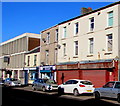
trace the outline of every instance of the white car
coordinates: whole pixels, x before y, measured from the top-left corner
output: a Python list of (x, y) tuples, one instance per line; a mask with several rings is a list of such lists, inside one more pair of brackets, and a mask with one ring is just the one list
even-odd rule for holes
[(120, 101), (120, 81), (113, 81), (106, 83), (103, 87), (99, 88), (97, 88), (94, 90), (95, 98), (95, 99), (99, 100), (102, 96), (103, 97), (116, 98), (119, 103)]
[(64, 93), (71, 93), (75, 95), (76, 96), (78, 96), (80, 94), (87, 93), (91, 93), (91, 95), (94, 91), (94, 89), (95, 89), (93, 84), (88, 80), (83, 80), (75, 79), (71, 79), (62, 84), (58, 86), (58, 94), (60, 94), (60, 95)]

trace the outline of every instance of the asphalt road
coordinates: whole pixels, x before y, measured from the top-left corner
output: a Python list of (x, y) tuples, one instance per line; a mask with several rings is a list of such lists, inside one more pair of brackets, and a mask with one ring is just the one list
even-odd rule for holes
[(27, 106), (31, 105), (36, 106), (69, 106), (67, 105), (73, 106), (92, 105), (96, 106), (97, 105), (102, 105), (106, 106), (104, 105), (111, 106), (120, 106), (120, 104), (118, 104), (116, 100), (107, 99), (103, 99), (99, 101), (96, 101), (94, 98), (94, 96), (88, 95), (83, 95), (75, 97), (76, 96), (70, 95), (64, 95), (60, 96), (56, 93), (58, 92), (48, 92), (36, 91), (32, 91), (30, 87), (29, 86), (27, 87), (18, 87), (14, 88), (8, 87), (3, 87), (2, 90), (2, 106)]

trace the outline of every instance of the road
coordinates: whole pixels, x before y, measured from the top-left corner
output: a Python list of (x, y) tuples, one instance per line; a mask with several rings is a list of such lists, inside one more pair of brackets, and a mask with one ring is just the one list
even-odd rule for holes
[(103, 105), (116, 106), (120, 106), (116, 100), (106, 99), (101, 99), (100, 101), (96, 101), (94, 98), (94, 96), (88, 95), (82, 95), (75, 97), (77, 96), (69, 95), (64, 95), (60, 96), (56, 93), (58, 92), (48, 92), (36, 91), (32, 91), (31, 86), (26, 86), (28, 87), (3, 87), (2, 90), (2, 106), (28, 106), (33, 104), (33, 106), (37, 105), (38, 106), (66, 106), (70, 105), (72, 106), (89, 105)]

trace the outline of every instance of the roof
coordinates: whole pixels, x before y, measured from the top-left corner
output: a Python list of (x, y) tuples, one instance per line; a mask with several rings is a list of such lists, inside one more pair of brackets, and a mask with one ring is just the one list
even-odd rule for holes
[(73, 18), (62, 22), (57, 25), (60, 25), (70, 21), (77, 19), (84, 16), (88, 15), (92, 13), (94, 13), (98, 11), (102, 10), (115, 5), (120, 4), (120, 1), (116, 2), (106, 6), (100, 8), (87, 13)]
[(58, 25), (59, 24), (55, 25), (42, 31), (40, 32), (42, 33), (53, 28), (57, 27)]
[(3, 45), (16, 40), (21, 38), (26, 37), (36, 38), (40, 39), (40, 34), (30, 33), (24, 33), (20, 35), (8, 40), (4, 42), (0, 43), (0, 45)]

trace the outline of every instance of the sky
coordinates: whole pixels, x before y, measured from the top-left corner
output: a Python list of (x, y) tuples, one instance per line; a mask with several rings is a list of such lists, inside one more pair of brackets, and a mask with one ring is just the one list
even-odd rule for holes
[(1, 39), (3, 39), (0, 42), (3, 42), (15, 37), (22, 34), (27, 32), (30, 33), (35, 33), (39, 34), (41, 31), (53, 26), (59, 23), (75, 17), (80, 15), (80, 11), (82, 7), (90, 7), (94, 10), (110, 4), (114, 2), (2, 2), (2, 11), (1, 10), (0, 12), (2, 12), (2, 38), (0, 38)]

